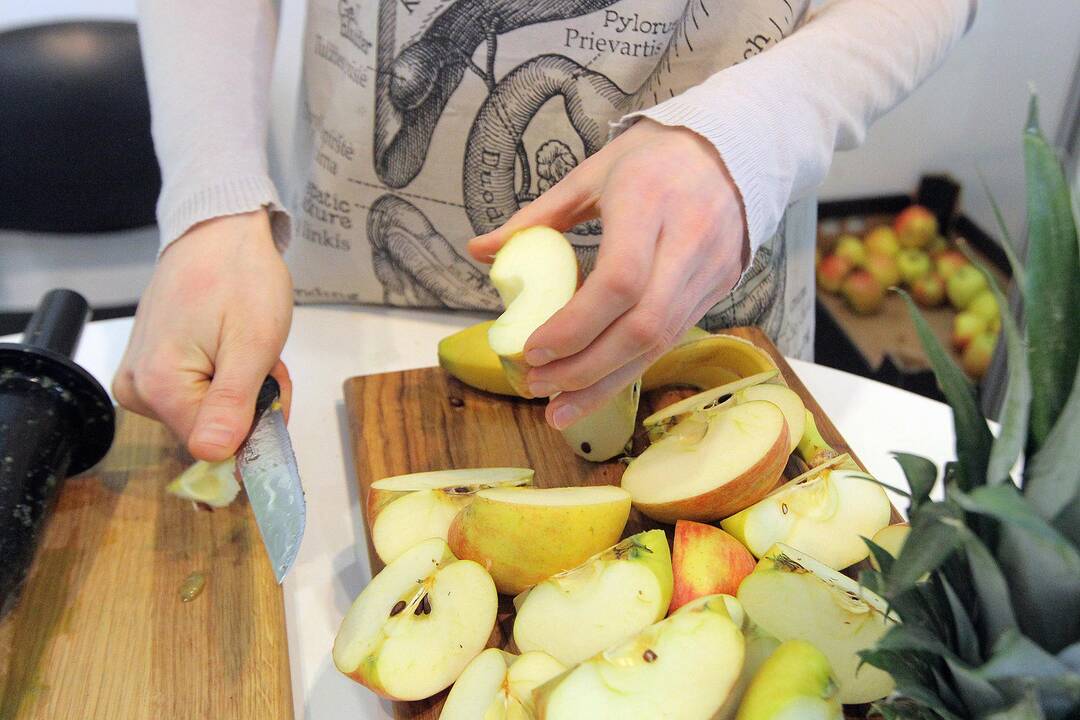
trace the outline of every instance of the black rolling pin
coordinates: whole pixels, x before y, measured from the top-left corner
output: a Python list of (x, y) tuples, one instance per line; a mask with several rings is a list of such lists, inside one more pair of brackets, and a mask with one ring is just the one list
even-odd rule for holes
[(15, 606), (44, 525), (63, 479), (93, 466), (107, 453), (114, 436), (115, 412), (108, 394), (90, 374), (71, 360), (89, 313), (87, 301), (75, 291), (60, 289), (47, 292), (25, 329), (22, 343), (0, 343), (0, 619)]

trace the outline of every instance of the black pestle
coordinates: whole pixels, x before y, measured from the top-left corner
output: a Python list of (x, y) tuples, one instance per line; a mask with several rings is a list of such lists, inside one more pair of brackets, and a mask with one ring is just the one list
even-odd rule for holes
[(21, 343), (0, 343), (0, 619), (16, 605), (19, 592), (32, 562), (36, 546), (63, 479), (90, 468), (105, 456), (113, 440), (116, 414), (106, 391), (90, 374), (71, 360), (89, 313), (87, 301), (75, 291), (60, 289), (47, 292), (28, 324)]

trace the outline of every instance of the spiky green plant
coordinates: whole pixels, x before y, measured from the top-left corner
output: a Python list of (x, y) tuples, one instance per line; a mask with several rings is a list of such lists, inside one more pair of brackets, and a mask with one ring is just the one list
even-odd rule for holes
[[(875, 705), (873, 712), (885, 718), (974, 718), (991, 720), (1080, 718), (1080, 350), (1080, 253), (1074, 210), (1061, 164), (1039, 130), (1036, 103), (1033, 97), (1023, 142), (1027, 185), (1028, 246), (1025, 263), (1018, 262), (998, 211), (1014, 279), (1023, 299), (1023, 324), (1003, 311), (1003, 329), (1008, 361), (1008, 384), (996, 439), (978, 409), (974, 388), (938, 342), (908, 297), (912, 315), (940, 386), (954, 414), (957, 459), (944, 467), (944, 500), (929, 499), (938, 471), (930, 460), (911, 454), (896, 454), (910, 485), (910, 536), (896, 559), (868, 540), (882, 572), (864, 571), (859, 580), (888, 599), (903, 622), (885, 635), (875, 649), (863, 653), (863, 661), (892, 673), (898, 686), (895, 695)], [(999, 286), (986, 274), (1002, 308), (1008, 308)], [(1012, 471), (1022, 453), (1025, 459), (1022, 473)]]

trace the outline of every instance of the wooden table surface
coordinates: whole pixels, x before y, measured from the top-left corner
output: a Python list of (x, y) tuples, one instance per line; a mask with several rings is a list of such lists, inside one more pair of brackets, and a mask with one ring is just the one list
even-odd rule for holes
[[(274, 578), (244, 493), (227, 508), (207, 512), (163, 492), (165, 485), (192, 461), (159, 424), (121, 411), (112, 452), (95, 468), (65, 482), (42, 538), (18, 607), (0, 622), (0, 717), (4, 720), (90, 720), (285, 719), (293, 717), (282, 595)], [(189, 574), (198, 570), (207, 577), (203, 593), (189, 603), (182, 602), (178, 591)]]

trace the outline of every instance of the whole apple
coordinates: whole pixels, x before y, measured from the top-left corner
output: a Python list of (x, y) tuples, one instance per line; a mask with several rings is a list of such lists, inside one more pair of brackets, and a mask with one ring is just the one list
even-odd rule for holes
[(949, 247), (947, 239), (940, 235), (936, 235), (927, 245), (925, 248), (926, 252), (934, 259), (943, 253), (948, 251)]
[(957, 269), (947, 281), (946, 290), (950, 303), (958, 310), (965, 310), (973, 299), (983, 291), (987, 289), (987, 281), (981, 271), (972, 265), (967, 265)]
[(974, 379), (979, 380), (984, 376), (990, 364), (998, 339), (997, 333), (983, 332), (972, 338), (963, 351), (961, 358), (961, 365), (966, 373)]
[(962, 352), (975, 337), (986, 332), (988, 328), (988, 322), (985, 318), (970, 312), (960, 312), (955, 316), (953, 324), (952, 339), (953, 347)]
[(921, 250), (910, 248), (900, 251), (897, 259), (899, 271), (902, 279), (906, 284), (910, 285), (916, 280), (927, 275), (931, 272), (931, 265), (929, 256)]
[(860, 269), (853, 272), (845, 279), (841, 287), (841, 292), (851, 309), (858, 314), (872, 314), (879, 311), (884, 301), (885, 287), (873, 277), (868, 271)]
[(865, 237), (864, 242), (864, 246), (867, 252), (871, 254), (875, 253), (887, 255), (894, 258), (898, 253), (900, 249), (899, 239), (894, 229), (887, 225), (879, 225), (871, 230)]
[(818, 284), (822, 289), (834, 294), (838, 292), (844, 279), (853, 268), (849, 260), (836, 255), (831, 254), (823, 258), (818, 268), (817, 275)]
[(898, 285), (901, 278), (897, 262), (894, 256), (876, 252), (869, 252), (863, 267), (884, 287), (888, 288)]
[(940, 306), (943, 302), (945, 297), (945, 282), (937, 273), (931, 273), (913, 281), (911, 285), (911, 293), (916, 302), (927, 308)]
[(913, 205), (907, 208), (896, 217), (894, 224), (901, 246), (907, 248), (924, 248), (938, 235), (938, 224), (936, 216), (923, 206)]
[(1001, 310), (995, 297), (990, 290), (984, 290), (974, 297), (969, 304), (967, 308), (968, 311), (981, 316), (987, 319), (988, 323), (1000, 319)]
[(950, 249), (939, 254), (935, 259), (935, 268), (937, 272), (943, 279), (947, 281), (957, 269), (970, 264), (966, 257), (959, 251), (954, 249)]
[(853, 235), (848, 234), (840, 236), (833, 251), (834, 255), (846, 259), (854, 267), (861, 267), (865, 261), (866, 257), (866, 250), (859, 238)]

